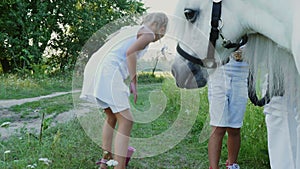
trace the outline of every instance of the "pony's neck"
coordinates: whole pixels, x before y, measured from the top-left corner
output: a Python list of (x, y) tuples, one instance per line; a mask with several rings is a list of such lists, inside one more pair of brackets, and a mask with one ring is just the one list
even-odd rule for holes
[[(280, 46), (286, 49), (291, 49), (291, 34), (292, 30), (288, 27), (288, 23), (278, 16), (280, 13), (272, 15), (274, 10), (272, 5), (268, 6), (264, 6), (259, 2), (262, 0), (257, 0), (253, 1), (250, 1), (252, 2), (246, 4), (248, 9), (247, 11), (243, 12), (243, 15), (240, 15), (240, 19), (243, 20), (243, 26), (247, 33), (251, 34), (252, 33), (257, 33), (261, 34), (277, 43)], [(267, 5), (269, 4), (265, 4), (263, 5)]]

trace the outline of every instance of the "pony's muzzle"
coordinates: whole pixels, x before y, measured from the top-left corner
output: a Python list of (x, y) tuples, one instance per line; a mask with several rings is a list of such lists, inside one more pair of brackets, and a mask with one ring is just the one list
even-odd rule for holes
[(204, 69), (200, 66), (191, 62), (185, 61), (184, 61), (181, 59), (176, 59), (172, 66), (171, 72), (176, 81), (176, 85), (180, 88), (192, 89), (196, 88), (200, 88), (205, 86), (207, 82), (208, 74), (206, 69)]

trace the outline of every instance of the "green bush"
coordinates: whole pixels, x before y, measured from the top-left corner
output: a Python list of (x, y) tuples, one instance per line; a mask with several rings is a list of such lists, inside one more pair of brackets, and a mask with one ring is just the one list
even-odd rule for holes
[(142, 72), (138, 74), (138, 83), (150, 84), (151, 83), (162, 83), (165, 78), (166, 77), (156, 75), (156, 74), (148, 72)]

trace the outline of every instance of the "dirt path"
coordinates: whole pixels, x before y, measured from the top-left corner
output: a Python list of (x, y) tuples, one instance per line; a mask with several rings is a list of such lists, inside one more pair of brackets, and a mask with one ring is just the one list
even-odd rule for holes
[[(21, 118), (20, 115), (10, 111), (9, 110), (8, 108), (15, 105), (19, 105), (28, 102), (38, 101), (38, 100), (46, 98), (50, 98), (62, 95), (78, 92), (81, 92), (79, 91), (73, 91), (71, 92), (63, 92), (55, 93), (45, 96), (15, 100), (0, 100), (0, 119), (10, 119), (11, 122), (8, 127), (4, 128), (5, 127), (0, 127), (0, 139), (6, 139), (11, 135), (20, 133), (23, 130), (27, 130), (27, 132), (32, 133), (34, 134), (39, 133), (41, 125), (41, 118)], [(55, 116), (53, 115), (49, 115), (44, 118), (52, 118), (53, 120), (50, 127), (55, 125), (59, 123), (63, 123), (73, 119), (78, 115), (88, 111), (88, 109), (82, 109), (78, 110), (71, 110), (66, 112), (60, 113), (61, 114)], [(38, 111), (34, 112), (33, 112), (31, 116), (37, 116), (39, 112)]]
[(4, 100), (0, 100), (0, 108), (8, 108), (15, 105), (18, 105), (28, 102), (38, 101), (42, 99), (49, 98), (50, 98), (63, 95), (67, 94), (80, 92), (80, 90), (74, 90), (76, 91), (66, 92), (59, 92), (44, 96), (41, 96), (32, 98), (18, 99)]

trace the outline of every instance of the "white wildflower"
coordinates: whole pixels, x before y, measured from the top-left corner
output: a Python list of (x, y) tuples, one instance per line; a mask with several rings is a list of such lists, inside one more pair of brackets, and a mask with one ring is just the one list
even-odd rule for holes
[(188, 116), (190, 114), (190, 110), (186, 109), (185, 112)]
[(27, 168), (29, 168), (33, 169), (37, 167), (37, 164), (35, 163), (32, 165), (27, 165)]
[(39, 158), (39, 161), (43, 162), (44, 164), (48, 165), (53, 162), (47, 158)]
[(12, 123), (10, 122), (5, 122), (1, 124), (0, 127), (7, 127)]
[(9, 150), (5, 151), (4, 154), (7, 154), (12, 152)]
[(33, 46), (33, 38), (31, 38), (28, 40), (28, 44), (31, 46)]
[(110, 160), (105, 163), (109, 166), (117, 166), (118, 164), (118, 162), (114, 160)]

